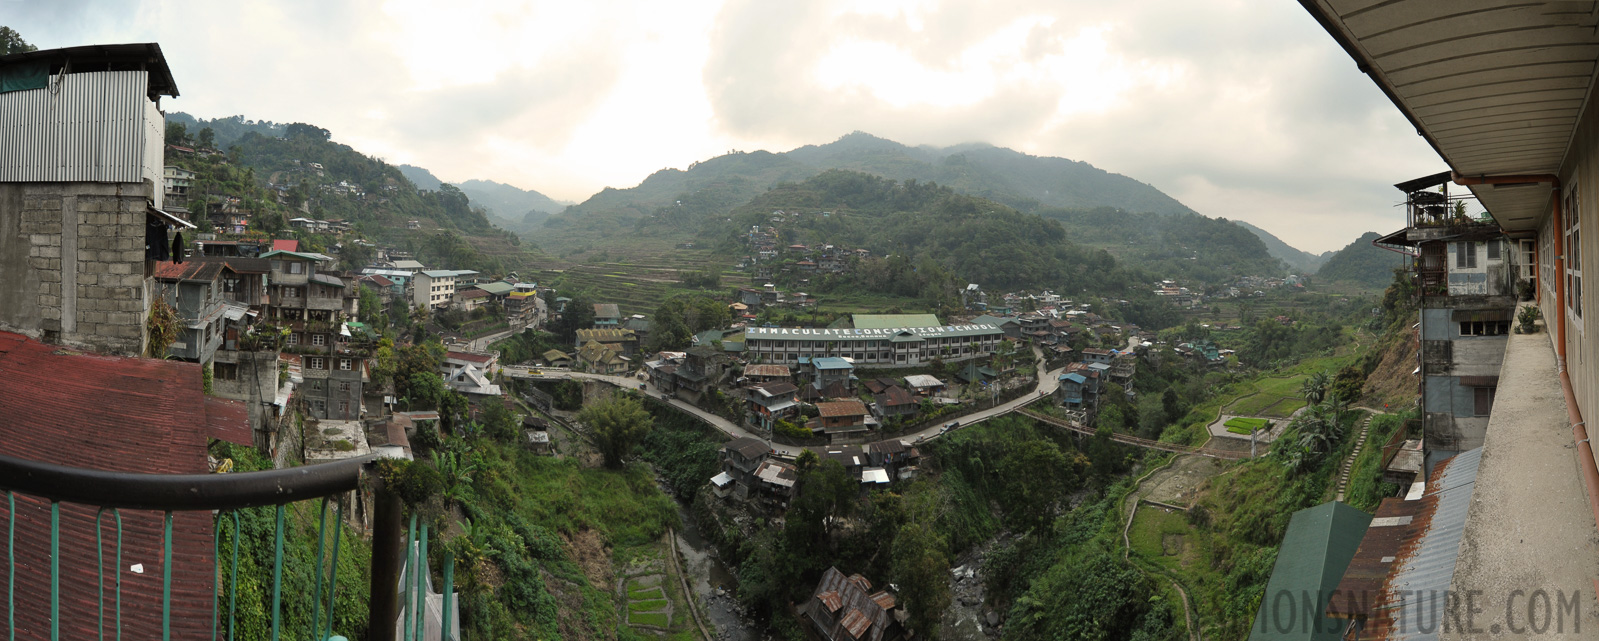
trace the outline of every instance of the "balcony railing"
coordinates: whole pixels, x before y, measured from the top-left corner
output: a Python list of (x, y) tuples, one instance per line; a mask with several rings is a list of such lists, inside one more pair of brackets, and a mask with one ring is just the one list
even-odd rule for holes
[[(343, 507), (336, 500), (332, 549), (326, 548), (329, 497), (360, 489), (364, 471), (381, 457), (377, 454), (328, 463), (269, 471), (223, 474), (165, 475), (114, 472), (62, 466), (0, 455), (0, 485), (6, 517), (6, 575), (5, 632), (8, 639), (18, 639), (18, 613), (48, 614), (48, 631), (23, 629), (23, 638), (61, 640), (65, 616), (90, 617), (99, 639), (124, 638), (124, 574), (143, 570), (124, 568), (124, 524), (121, 510), (160, 512), (161, 639), (171, 640), (174, 628), (173, 587), (174, 514), (213, 512), (213, 582), (210, 638), (233, 640), (237, 628), (240, 510), (275, 506), (274, 559), (271, 569), (271, 639), (277, 641), (283, 635), (285, 513), (288, 504), (321, 499), (313, 592), (286, 597), (310, 599), (312, 639), (335, 639), (333, 625)], [(402, 509), (398, 497), (379, 483), (376, 492), (367, 639), (392, 641), (402, 629), (404, 641), (419, 641), (424, 637), (427, 572), (406, 572), (405, 603), (400, 604), (401, 567), (425, 569), (427, 526), (411, 514), (408, 540), (416, 543), (402, 545)], [(49, 503), (48, 593), (17, 594), (17, 521), (42, 531), (44, 524), (18, 518), (18, 497)], [(63, 502), (95, 509), (92, 521), (98, 560), (96, 569), (62, 568)], [(97, 611), (63, 612), (63, 577), (97, 577)], [(452, 638), (453, 596), (453, 554), (441, 558), (444, 586), (440, 640)], [(229, 533), (228, 565), (223, 572), (223, 532)], [(106, 557), (114, 557), (113, 577), (106, 577)], [(148, 611), (149, 603), (134, 603), (129, 610)], [(195, 638), (193, 621), (178, 621)], [(228, 586), (225, 600), (219, 585), (225, 576)], [(113, 534), (114, 550), (106, 550)]]

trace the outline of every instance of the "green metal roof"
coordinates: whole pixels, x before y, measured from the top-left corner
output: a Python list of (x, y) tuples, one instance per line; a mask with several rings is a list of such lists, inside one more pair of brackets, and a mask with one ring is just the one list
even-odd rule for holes
[(476, 285), (477, 288), (488, 292), (493, 295), (502, 296), (506, 295), (514, 290), (514, 285), (501, 281), (498, 281), (489, 283)]
[[(1277, 555), (1277, 560), (1249, 637), (1250, 641), (1337, 641), (1346, 621), (1325, 617), (1326, 600), (1338, 585), (1372, 520), (1371, 515), (1339, 502), (1329, 502), (1294, 513)], [(1312, 607), (1302, 602), (1305, 594), (1320, 595), (1323, 600)], [(1315, 611), (1316, 618), (1307, 621), (1305, 611)]]
[(934, 327), (943, 325), (934, 314), (854, 314), (852, 317), (854, 329), (880, 329), (914, 327)]

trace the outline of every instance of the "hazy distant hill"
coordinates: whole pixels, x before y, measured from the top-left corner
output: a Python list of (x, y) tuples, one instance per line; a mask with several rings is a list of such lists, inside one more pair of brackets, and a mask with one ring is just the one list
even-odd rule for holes
[(1336, 252), (1330, 251), (1320, 254), (1312, 254), (1291, 246), (1265, 230), (1248, 223), (1234, 220), (1234, 223), (1252, 232), (1261, 239), (1269, 253), (1273, 256), (1281, 260), (1296, 272), (1305, 273), (1314, 273)]
[(842, 168), (871, 173), (898, 180), (930, 181), (1026, 210), (1044, 207), (1082, 209), (1107, 206), (1133, 211), (1166, 214), (1195, 212), (1147, 183), (1099, 169), (1087, 163), (1056, 157), (1040, 157), (982, 143), (972, 143), (942, 148), (909, 146), (856, 131), (829, 144), (804, 146), (786, 153), (788, 157), (818, 168)]
[[(473, 179), (454, 185), (468, 196), (474, 206), (484, 208), (489, 219), (497, 226), (518, 233), (524, 233), (534, 228), (552, 214), (560, 211), (570, 204), (554, 200), (537, 191), (525, 190), (506, 184), (484, 180)], [(395, 166), (420, 189), (439, 190), (442, 181), (425, 168), (404, 164)]]
[(1074, 243), (1104, 249), (1126, 264), (1139, 267), (1161, 278), (1219, 283), (1241, 275), (1280, 276), (1285, 272), (1283, 262), (1268, 251), (1262, 239), (1228, 220), (1187, 213), (1167, 215), (1132, 212), (1105, 207), (1086, 210), (1045, 209), (1038, 212), (1044, 218), (1060, 221)]
[(474, 204), (488, 208), (492, 215), (509, 222), (511, 231), (526, 231), (543, 222), (548, 216), (564, 209), (570, 203), (562, 203), (534, 190), (526, 190), (510, 185), (493, 181), (473, 179), (458, 183), (457, 187), (467, 194)]
[(427, 169), (406, 164), (394, 165), (410, 181), (419, 189), (432, 190), (437, 190), (443, 182), (435, 176)]
[(1379, 290), (1385, 288), (1392, 280), (1392, 269), (1403, 264), (1404, 255), (1376, 247), (1370, 243), (1381, 235), (1375, 232), (1367, 232), (1349, 245), (1333, 254), (1321, 267), (1316, 274), (1317, 279), (1324, 282), (1341, 282), (1355, 285), (1366, 289)]

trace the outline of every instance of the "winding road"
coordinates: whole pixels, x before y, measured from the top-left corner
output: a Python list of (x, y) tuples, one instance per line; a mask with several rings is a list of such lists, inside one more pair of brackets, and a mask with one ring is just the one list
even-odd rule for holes
[[(768, 441), (770, 435), (753, 432), (724, 418), (711, 413), (675, 397), (664, 395), (647, 381), (633, 376), (618, 376), (515, 366), (503, 367), (506, 376), (539, 380), (590, 380), (608, 383), (618, 387), (645, 391), (651, 397), (697, 417), (734, 439), (746, 437)], [(1036, 345), (1032, 348), (1037, 359), (1038, 383), (1034, 392), (997, 406), (949, 419), (964, 427), (1013, 412), (1054, 393), (1059, 386), (1058, 377), (1064, 368), (1046, 371), (1042, 351)], [(934, 425), (918, 432), (901, 435), (901, 439), (916, 442), (936, 438), (943, 433), (943, 425)], [(770, 448), (781, 457), (796, 457), (805, 447), (769, 442)], [(533, 370), (541, 370), (538, 375), (533, 374)]]

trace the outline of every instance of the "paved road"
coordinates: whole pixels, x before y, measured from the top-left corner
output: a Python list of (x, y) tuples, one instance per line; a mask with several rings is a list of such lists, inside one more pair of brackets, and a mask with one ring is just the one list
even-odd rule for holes
[(493, 342), (512, 335), (521, 330), (507, 329), (507, 330), (484, 336), (467, 342), (467, 350), (481, 352), (487, 351), (487, 346)]
[[(647, 382), (637, 377), (607, 375), (543, 369), (541, 375), (534, 378), (594, 380), (629, 389), (643, 389), (651, 396), (697, 417), (733, 438), (748, 437), (767, 440), (766, 434), (752, 432), (724, 418), (701, 409), (675, 397), (666, 397)], [(1058, 386), (1058, 377), (1063, 369), (1045, 371), (1041, 350), (1034, 345), (1034, 352), (1038, 359), (1039, 382), (1034, 392), (995, 407), (956, 417), (951, 417), (950, 421), (958, 421), (963, 428), (1016, 410), (1054, 393)], [(902, 435), (901, 439), (913, 442), (936, 438), (942, 434), (943, 424), (930, 426), (919, 432)], [(772, 450), (785, 457), (796, 457), (804, 447), (768, 442)], [(507, 375), (533, 377), (528, 367), (509, 366), (503, 369)]]

